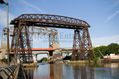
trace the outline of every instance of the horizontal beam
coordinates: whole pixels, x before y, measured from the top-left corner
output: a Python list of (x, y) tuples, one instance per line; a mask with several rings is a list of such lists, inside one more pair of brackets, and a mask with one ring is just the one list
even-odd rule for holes
[[(18, 51), (53, 51), (55, 49), (51, 48), (34, 48), (30, 49), (18, 49)], [(10, 49), (10, 51), (15, 51), (15, 49)], [(17, 50), (17, 49), (16, 48), (16, 50)]]
[(46, 26), (47, 27), (62, 28), (75, 29), (83, 28), (88, 27), (90, 27), (90, 25), (85, 21), (78, 19), (69, 17), (56, 15), (42, 14), (23, 14), (10, 22), (12, 23), (10, 24), (18, 25), (19, 21), (22, 21), (27, 23), (27, 25), (32, 26), (33, 23), (35, 25), (33, 26), (38, 26), (42, 27)]

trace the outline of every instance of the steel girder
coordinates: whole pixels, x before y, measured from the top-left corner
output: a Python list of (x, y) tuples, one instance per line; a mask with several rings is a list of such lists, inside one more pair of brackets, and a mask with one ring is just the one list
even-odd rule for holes
[[(73, 49), (72, 56), (72, 60), (81, 59), (87, 59), (87, 56), (90, 56), (93, 57), (94, 56), (93, 52), (92, 49), (92, 45), (88, 29), (91, 26), (88, 23), (82, 20), (68, 17), (64, 16), (55, 15), (41, 14), (24, 14), (20, 16), (12, 21), (11, 24), (14, 24), (14, 27), (16, 24), (17, 30), (17, 34), (16, 32), (17, 37), (17, 41), (15, 42), (16, 46), (13, 46), (17, 49), (20, 48), (24, 49), (25, 48), (29, 48), (30, 50), (31, 46), (30, 48), (29, 36), (27, 30), (28, 32), (27, 28), (31, 27), (29, 26), (36, 27), (47, 27), (60, 28), (73, 29), (75, 30), (74, 33)], [(49, 40), (50, 44), (53, 44), (55, 37), (53, 34), (51, 35), (49, 35)], [(28, 54), (30, 55), (25, 58), (23, 55), (22, 57), (24, 61), (27, 61), (27, 57), (28, 57), (32, 59), (32, 55), (31, 57), (30, 54)], [(21, 33), (22, 28), (23, 29), (26, 30), (23, 32), (26, 32), (25, 36), (22, 35), (25, 35)], [(23, 50), (22, 53), (25, 53)], [(91, 56), (92, 55), (93, 55), (93, 56)]]
[(53, 48), (53, 45), (58, 44), (59, 44), (58, 35), (58, 34), (57, 30), (53, 29), (53, 31), (52, 29), (50, 34), (49, 32), (49, 48)]
[(72, 60), (80, 60), (89, 59), (90, 57), (90, 59), (94, 57), (94, 54), (92, 49), (92, 45), (89, 33), (88, 28), (84, 28), (82, 29), (78, 29), (74, 30), (74, 34), (73, 47), (72, 56)]
[[(26, 22), (20, 21), (18, 26), (14, 26), (13, 36), (12, 40), (11, 49), (15, 49), (14, 53), (15, 52), (16, 53), (15, 57), (19, 57), (21, 61), (25, 62), (23, 63), (28, 63), (33, 62), (32, 51), (29, 49), (31, 49), (30, 40), (29, 39), (28, 28), (25, 23)], [(18, 51), (18, 49), (22, 49), (22, 50), (26, 49), (26, 48), (30, 50), (27, 51)], [(18, 54), (20, 54), (21, 52), (21, 55), (18, 56)]]
[(28, 25), (34, 23), (35, 26), (45, 27), (45, 26), (58, 28), (62, 28), (75, 29), (79, 29), (85, 27), (90, 27), (90, 25), (85, 21), (79, 19), (63, 16), (55, 15), (41, 14), (22, 14), (22, 15), (13, 20), (12, 20), (11, 24), (18, 24), (20, 20), (25, 21), (26, 21)]

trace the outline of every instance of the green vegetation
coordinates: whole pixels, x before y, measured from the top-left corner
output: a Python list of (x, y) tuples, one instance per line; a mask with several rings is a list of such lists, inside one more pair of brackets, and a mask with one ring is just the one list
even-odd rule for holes
[[(104, 64), (100, 62), (102, 61), (98, 59), (103, 58), (103, 56), (107, 55), (108, 53), (108, 55), (111, 54), (115, 54), (119, 55), (119, 44), (115, 43), (112, 43), (106, 46), (100, 46), (93, 48), (93, 49), (95, 56), (94, 58), (90, 59), (89, 60), (89, 61), (84, 60), (76, 61), (71, 61), (66, 63), (71, 64), (84, 64), (92, 66), (100, 66)], [(69, 55), (69, 52), (64, 53), (67, 55), (62, 59), (65, 60), (71, 60), (71, 55)]]
[(111, 53), (119, 54), (119, 45), (117, 43), (113, 43), (109, 45), (108, 46), (107, 52), (108, 50), (110, 54)]
[(88, 65), (89, 64), (88, 60), (82, 60), (80, 61), (71, 61), (66, 63), (69, 64), (77, 64), (84, 65)]
[(0, 61), (6, 63), (7, 63), (7, 59), (3, 58), (5, 59), (1, 59)]
[(114, 53), (115, 54), (119, 54), (119, 44), (115, 43), (112, 43), (107, 46), (101, 46), (93, 48), (95, 56), (97, 57), (95, 58), (104, 58), (102, 57), (108, 54)]

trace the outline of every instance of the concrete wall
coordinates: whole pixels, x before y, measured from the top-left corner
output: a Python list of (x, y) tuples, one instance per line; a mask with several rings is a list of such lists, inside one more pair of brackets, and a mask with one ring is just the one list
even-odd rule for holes
[(53, 51), (53, 57), (54, 61), (61, 61), (63, 57), (62, 56), (61, 50), (60, 49), (58, 50)]
[(8, 45), (5, 44), (1, 45), (0, 50), (0, 59), (1, 59), (5, 58), (5, 54), (7, 54), (7, 46)]

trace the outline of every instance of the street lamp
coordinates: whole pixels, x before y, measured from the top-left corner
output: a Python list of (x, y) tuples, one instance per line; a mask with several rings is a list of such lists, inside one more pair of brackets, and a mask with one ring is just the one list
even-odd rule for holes
[(7, 46), (8, 58), (8, 65), (10, 65), (9, 54), (9, 21), (8, 8), (8, 2), (4, 2), (4, 0), (0, 0), (0, 4), (5, 4), (7, 9)]

